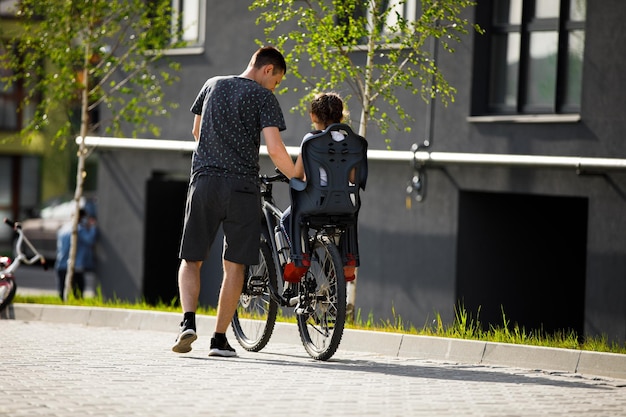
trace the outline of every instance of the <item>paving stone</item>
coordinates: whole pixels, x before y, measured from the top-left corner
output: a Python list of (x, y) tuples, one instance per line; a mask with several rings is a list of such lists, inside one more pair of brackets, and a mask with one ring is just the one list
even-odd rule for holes
[(176, 331), (140, 330), (43, 321), (0, 320), (0, 379), (0, 416), (174, 416), (191, 415), (214, 416), (274, 416), (278, 415), (353, 416), (570, 416), (623, 416), (626, 409), (626, 380), (480, 364), (466, 364), (340, 349), (329, 362), (319, 362), (309, 358), (297, 338), (289, 342), (272, 340), (262, 352), (246, 352), (231, 339), (239, 354), (238, 358), (208, 358), (209, 334), (201, 334), (191, 353), (180, 355), (170, 351)]

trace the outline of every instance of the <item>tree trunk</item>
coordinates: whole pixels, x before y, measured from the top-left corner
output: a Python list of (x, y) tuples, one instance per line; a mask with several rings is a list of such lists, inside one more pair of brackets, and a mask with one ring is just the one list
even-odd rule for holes
[[(371, 82), (373, 75), (372, 70), (372, 66), (375, 50), (375, 43), (374, 36), (370, 35), (368, 42), (364, 82), (363, 84), (364, 88), (361, 105), (361, 112), (359, 124), (359, 135), (366, 138), (367, 130), (367, 125), (369, 120), (371, 101)], [(356, 292), (358, 277), (358, 268), (355, 268), (355, 279), (347, 283), (346, 317), (349, 323), (353, 323), (356, 317)]]
[(67, 272), (65, 279), (65, 283), (63, 297), (64, 302), (68, 300), (74, 277), (76, 258), (78, 243), (78, 227), (79, 221), (80, 201), (83, 194), (83, 188), (85, 168), (85, 161), (87, 150), (83, 140), (88, 134), (89, 115), (88, 111), (89, 101), (89, 58), (91, 53), (88, 43), (85, 47), (85, 54), (84, 69), (82, 70), (81, 101), (81, 118), (80, 135), (81, 139), (78, 145), (77, 159), (76, 186), (74, 194), (74, 204), (75, 202), (74, 215), (72, 218), (72, 230)]

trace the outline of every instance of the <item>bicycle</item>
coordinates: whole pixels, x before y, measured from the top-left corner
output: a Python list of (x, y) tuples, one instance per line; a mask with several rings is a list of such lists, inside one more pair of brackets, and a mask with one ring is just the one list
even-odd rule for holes
[[(248, 351), (260, 351), (268, 342), (274, 329), (279, 307), (294, 307), (300, 338), (306, 351), (315, 360), (329, 360), (336, 352), (343, 336), (346, 316), (346, 280), (345, 271), (352, 272), (359, 264), (357, 228), (360, 205), (359, 189), (364, 191), (367, 178), (367, 141), (345, 124), (336, 123), (308, 137), (302, 142), (301, 153), (306, 181), (296, 178), (289, 180), (281, 174), (271, 176), (261, 175), (262, 228), (258, 265), (247, 266), (241, 296), (231, 324), (239, 344)], [(284, 213), (277, 206), (273, 197), (273, 182), (288, 182), (292, 205), (288, 224), (290, 229), (289, 237), (280, 223)], [(336, 139), (338, 133), (343, 139)], [(356, 278), (352, 273), (350, 279)]]
[[(17, 289), (17, 285), (15, 279), (15, 272), (22, 263), (29, 265), (39, 261), (45, 270), (47, 266), (45, 259), (36, 249), (26, 237), (23, 233), (20, 222), (15, 222), (5, 218), (3, 222), (13, 229), (17, 234), (17, 238), (15, 241), (15, 255), (13, 260), (7, 256), (0, 257), (0, 313), (9, 305), (10, 305), (15, 295)], [(24, 253), (23, 247), (24, 243), (33, 254), (31, 258)]]
[[(330, 359), (337, 350), (342, 338), (346, 313), (346, 286), (341, 255), (337, 246), (338, 239), (344, 230), (340, 224), (329, 224), (317, 230), (309, 236), (309, 245), (311, 249), (307, 256), (311, 264), (298, 282), (289, 282), (284, 279), (283, 269), (287, 263), (290, 249), (284, 231), (280, 226), (280, 220), (283, 213), (276, 205), (272, 192), (274, 182), (288, 182), (287, 178), (281, 174), (271, 176), (261, 175), (261, 186), (263, 221), (259, 259), (259, 265), (247, 266), (243, 289), (237, 310), (232, 321), (232, 327), (237, 340), (244, 349), (257, 352), (264, 348), (269, 341), (274, 328), (279, 307), (291, 307), (295, 309), (300, 337), (306, 351), (312, 358), (324, 361)], [(282, 289), (277, 284), (282, 283)]]

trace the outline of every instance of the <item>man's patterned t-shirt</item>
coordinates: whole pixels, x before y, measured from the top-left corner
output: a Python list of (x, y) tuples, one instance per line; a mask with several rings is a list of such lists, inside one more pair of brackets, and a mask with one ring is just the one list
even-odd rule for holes
[(191, 107), (191, 112), (201, 116), (201, 124), (199, 141), (192, 162), (192, 178), (200, 174), (205, 174), (246, 180), (258, 183), (260, 134), (265, 127), (275, 126), (281, 131), (286, 128), (283, 114), (277, 99), (272, 92), (251, 79), (233, 76), (225, 77), (213, 77), (206, 82)]

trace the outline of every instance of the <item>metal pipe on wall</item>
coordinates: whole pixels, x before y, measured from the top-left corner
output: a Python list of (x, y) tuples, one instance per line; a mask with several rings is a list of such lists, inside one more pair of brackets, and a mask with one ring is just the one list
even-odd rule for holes
[[(368, 154), (368, 160), (416, 162), (427, 167), (439, 167), (449, 165), (468, 165), (552, 168), (569, 168), (577, 170), (626, 170), (626, 159), (618, 158), (603, 158), (559, 156), (501, 154), (438, 152), (429, 152), (419, 150), (415, 152), (407, 151), (375, 150), (369, 149)], [(191, 141), (152, 139), (136, 139), (87, 136), (85, 140), (87, 146), (91, 148), (114, 149), (142, 149), (192, 152), (195, 148), (195, 142)], [(290, 154), (297, 155), (299, 148), (290, 146), (286, 148)], [(267, 154), (266, 148), (261, 146), (260, 154)], [(83, 139), (78, 137), (75, 141), (79, 142)]]
[[(410, 151), (368, 150), (368, 160), (393, 161), (405, 161), (411, 163), (414, 172), (406, 186), (406, 207), (410, 210), (413, 200), (420, 202), (425, 200), (427, 179), (426, 169), (432, 167), (443, 167), (453, 165), (543, 168), (572, 169), (578, 173), (626, 170), (626, 159), (616, 158), (604, 158), (534, 155), (473, 153), (433, 152), (426, 151), (423, 146), (414, 144)], [(194, 152), (196, 143), (188, 140), (140, 139), (117, 138), (86, 136), (85, 140), (86, 146), (91, 149), (137, 149), (185, 152)], [(299, 147), (289, 146), (286, 151), (293, 157), (297, 156), (299, 152)], [(267, 150), (265, 146), (260, 146), (260, 155), (267, 155)], [(81, 141), (82, 137), (76, 137), (77, 144)]]
[(426, 166), (467, 165), (522, 167), (551, 168), (570, 168), (578, 171), (593, 170), (621, 170), (626, 169), (626, 159), (559, 156), (527, 155), (503, 154), (451, 153), (453, 152), (425, 152), (415, 152), (414, 157), (417, 162)]

